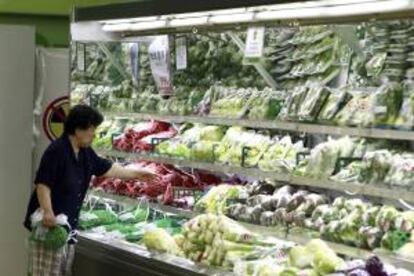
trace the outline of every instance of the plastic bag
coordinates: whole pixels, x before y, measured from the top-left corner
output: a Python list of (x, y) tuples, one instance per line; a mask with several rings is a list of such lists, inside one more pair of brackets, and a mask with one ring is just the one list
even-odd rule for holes
[(307, 92), (306, 97), (303, 101), (299, 108), (298, 112), (298, 116), (300, 120), (310, 121), (314, 121), (318, 116), (330, 93), (330, 91), (325, 87), (318, 83), (309, 83), (308, 86), (309, 88)]
[(143, 241), (145, 245), (148, 249), (171, 254), (178, 256), (183, 256), (183, 253), (176, 243), (174, 238), (164, 229), (158, 228), (149, 227), (149, 229), (146, 229), (143, 237)]
[(66, 245), (70, 238), (69, 232), (71, 231), (71, 227), (69, 223), (66, 215), (60, 214), (56, 217), (56, 221), (57, 225), (51, 228), (44, 227), (42, 223), (44, 211), (38, 208), (31, 216), (31, 225), (32, 227), (31, 240), (42, 243), (45, 247), (51, 249), (56, 250)]
[(325, 104), (319, 114), (318, 119), (320, 121), (332, 121), (340, 110), (341, 110), (346, 103), (351, 99), (351, 95), (349, 94), (348, 93), (346, 89), (342, 89), (338, 90), (331, 90), (328, 98)]

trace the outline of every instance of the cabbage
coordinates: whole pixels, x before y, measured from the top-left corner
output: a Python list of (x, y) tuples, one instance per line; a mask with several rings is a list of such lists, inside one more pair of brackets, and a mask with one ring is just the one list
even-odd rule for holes
[(313, 254), (318, 251), (320, 251), (333, 252), (325, 242), (319, 239), (314, 239), (310, 241), (309, 241), (306, 246), (306, 250), (307, 250), (309, 254)]
[(216, 142), (221, 141), (224, 136), (224, 132), (223, 127), (219, 126), (205, 126), (207, 127), (203, 127), (200, 132), (200, 139), (206, 141), (214, 141)]
[(284, 270), (283, 267), (274, 262), (269, 262), (271, 261), (264, 263), (258, 265), (254, 274), (256, 276), (277, 276)]
[(192, 149), (191, 150), (191, 155), (192, 159), (202, 161), (214, 162), (216, 157), (215, 149), (218, 147), (219, 143), (215, 142), (207, 141), (200, 141), (193, 145)]
[(345, 262), (334, 253), (333, 251), (329, 250), (330, 251), (317, 250), (314, 255), (314, 257), (312, 265), (317, 272), (323, 275), (335, 272), (338, 269), (344, 266)]
[(175, 240), (166, 230), (160, 228), (156, 228), (146, 232), (143, 237), (143, 241), (146, 247), (151, 250), (155, 250), (157, 251), (164, 252), (179, 256), (183, 256), (183, 252), (181, 250), (178, 246)]
[(195, 210), (199, 212), (204, 212), (216, 214), (220, 214), (224, 212), (226, 207), (227, 201), (233, 199), (237, 199), (241, 194), (246, 193), (245, 188), (241, 186), (237, 186), (225, 184), (221, 184), (223, 185), (216, 186), (210, 189), (207, 194), (202, 197), (195, 205)]
[(312, 262), (312, 256), (308, 250), (303, 246), (297, 246), (292, 248), (289, 252), (289, 264), (296, 267), (300, 268), (304, 268), (310, 266)]
[(55, 250), (61, 248), (67, 243), (69, 235), (68, 232), (63, 226), (58, 225), (54, 227), (49, 229), (45, 236), (43, 243), (45, 247), (51, 249)]

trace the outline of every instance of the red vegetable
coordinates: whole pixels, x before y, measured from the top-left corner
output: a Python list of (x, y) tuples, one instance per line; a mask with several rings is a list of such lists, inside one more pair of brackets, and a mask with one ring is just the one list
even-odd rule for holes
[(192, 174), (171, 165), (158, 164), (151, 162), (141, 161), (129, 165), (126, 167), (139, 169), (144, 168), (158, 175), (159, 180), (155, 182), (142, 182), (135, 180), (106, 179), (100, 178), (94, 179), (91, 185), (96, 188), (101, 188), (106, 191), (135, 198), (138, 197), (147, 197), (151, 199), (155, 199), (160, 198), (166, 204), (173, 204), (175, 200), (173, 193), (173, 188), (178, 187), (193, 188), (203, 190), (205, 186), (213, 185), (221, 183), (220, 179), (217, 177), (204, 172), (200, 172), (196, 171)]

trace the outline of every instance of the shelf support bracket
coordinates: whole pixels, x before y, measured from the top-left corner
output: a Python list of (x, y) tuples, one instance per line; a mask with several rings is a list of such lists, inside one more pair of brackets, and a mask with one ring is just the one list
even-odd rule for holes
[[(278, 86), (277, 84), (270, 74), (267, 71), (263, 65), (264, 64), (258, 63), (257, 63), (253, 65), (257, 71), (259, 73), (269, 86), (276, 90), (277, 88), (278, 90)], [(245, 47), (245, 46), (242, 40), (233, 32), (229, 32), (227, 33), (229, 36), (238, 47), (241, 50), (239, 51), (244, 51)]]

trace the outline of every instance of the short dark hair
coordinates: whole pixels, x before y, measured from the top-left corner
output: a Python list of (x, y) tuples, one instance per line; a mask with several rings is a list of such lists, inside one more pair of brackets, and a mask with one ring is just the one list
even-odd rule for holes
[(100, 112), (94, 108), (87, 105), (75, 105), (70, 111), (65, 121), (64, 126), (64, 133), (69, 135), (73, 135), (77, 129), (86, 130), (91, 127), (97, 127), (103, 122), (104, 118)]

